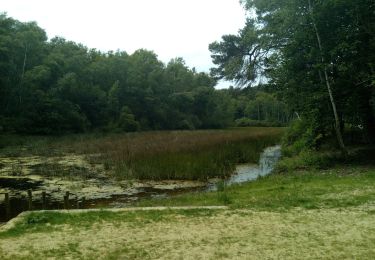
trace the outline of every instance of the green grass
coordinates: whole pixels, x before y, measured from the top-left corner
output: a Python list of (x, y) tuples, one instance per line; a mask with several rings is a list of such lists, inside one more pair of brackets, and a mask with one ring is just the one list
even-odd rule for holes
[(124, 222), (131, 223), (132, 226), (142, 227), (143, 226), (151, 223), (164, 221), (171, 222), (180, 216), (193, 217), (202, 217), (213, 216), (218, 212), (217, 210), (199, 209), (183, 209), (177, 210), (169, 209), (171, 210), (153, 211), (137, 211), (113, 212), (104, 210), (96, 211), (91, 211), (80, 213), (50, 212), (30, 212), (18, 223), (13, 227), (4, 232), (0, 232), (0, 239), (3, 238), (17, 237), (31, 233), (43, 233), (55, 231), (60, 231), (64, 229), (64, 225), (67, 224), (77, 229), (91, 229), (95, 225), (99, 225), (103, 223), (107, 223), (118, 224)]
[[(254, 182), (228, 187), (222, 186), (218, 192), (196, 193), (186, 194), (166, 199), (150, 199), (139, 202), (135, 206), (196, 206), (227, 205), (232, 209), (248, 209), (273, 212), (286, 212), (296, 208), (308, 210), (317, 209), (342, 209), (355, 207), (375, 202), (375, 166), (339, 166), (324, 171), (312, 170), (297, 171), (284, 174), (276, 174), (261, 178)], [(120, 212), (120, 213), (104, 211), (77, 213), (36, 212), (28, 215), (14, 228), (0, 234), (0, 238), (21, 236), (26, 233), (48, 232), (61, 229), (65, 223), (79, 229), (90, 229), (94, 224), (98, 225), (105, 222), (120, 223), (125, 221), (137, 226), (146, 224), (155, 221), (173, 221), (177, 214), (191, 217), (200, 216), (209, 216), (216, 213), (210, 210), (181, 210)], [(373, 211), (368, 214), (375, 214)]]
[(232, 208), (248, 208), (260, 210), (281, 211), (293, 208), (315, 209), (320, 208), (342, 208), (361, 205), (375, 201), (375, 167), (357, 166), (340, 166), (327, 170), (304, 170), (292, 172), (285, 174), (276, 174), (261, 178), (254, 182), (227, 187), (222, 191), (218, 192), (200, 193), (193, 193), (167, 199), (158, 199), (146, 200), (138, 203), (138, 206), (155, 206), (214, 205), (228, 205)]

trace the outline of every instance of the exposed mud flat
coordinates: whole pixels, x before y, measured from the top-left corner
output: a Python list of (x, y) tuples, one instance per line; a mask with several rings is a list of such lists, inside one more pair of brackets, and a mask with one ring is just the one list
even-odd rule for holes
[[(85, 205), (81, 203), (80, 207), (88, 208), (101, 207), (123, 207), (134, 201), (144, 197), (165, 197), (174, 194), (197, 189), (202, 189), (207, 183), (198, 181), (170, 180), (159, 181), (119, 180), (114, 179), (110, 170), (106, 170), (103, 164), (98, 163), (95, 159), (95, 155), (71, 155), (45, 157), (39, 156), (11, 157), (0, 157), (0, 193), (9, 193), (11, 200), (11, 216), (5, 216), (4, 196), (0, 196), (0, 222), (14, 216), (23, 211), (28, 209), (27, 190), (32, 190), (33, 194), (33, 209), (58, 209), (64, 207), (64, 196), (68, 190), (70, 197), (70, 208), (77, 207), (77, 202), (85, 199)], [(42, 205), (42, 192), (46, 192), (48, 201), (46, 205)]]
[[(33, 190), (33, 209), (59, 209), (64, 207), (64, 197), (67, 191), (69, 192), (68, 208), (81, 207), (86, 208), (109, 207), (125, 207), (136, 200), (146, 197), (166, 197), (190, 191), (208, 191), (215, 190), (220, 179), (211, 179), (206, 182), (202, 181), (170, 180), (157, 181), (147, 180), (117, 180), (113, 177), (113, 173), (96, 159), (98, 155), (82, 155), (69, 154), (61, 156), (52, 156), (48, 157), (38, 156), (12, 157), (0, 157), (0, 193), (10, 193), (12, 208), (10, 217), (15, 216), (21, 212), (28, 209), (27, 190)], [(261, 155), (259, 165), (252, 164), (238, 165), (234, 174), (225, 181), (226, 185), (250, 181), (270, 173), (280, 156), (280, 146), (266, 148)], [(9, 219), (5, 214), (4, 196), (0, 196), (0, 222)], [(47, 193), (47, 203), (42, 204), (42, 191)]]
[(0, 176), (24, 176), (39, 172), (48, 171), (51, 176), (55, 175), (54, 174), (54, 170), (65, 170), (68, 172), (75, 168), (84, 168), (90, 171), (98, 171), (103, 170), (103, 166), (99, 164), (93, 164), (88, 162), (88, 156), (82, 155), (72, 155), (56, 156), (49, 157), (43, 156), (33, 156), (11, 157), (0, 157)]
[(170, 190), (196, 188), (205, 186), (205, 182), (193, 181), (180, 181), (176, 180), (154, 181), (122, 180), (116, 180), (111, 177), (111, 172), (105, 169), (103, 164), (97, 163), (93, 163), (90, 156), (78, 155), (66, 155), (59, 157), (44, 157), (36, 156), (9, 158), (0, 157), (0, 192), (18, 193), (30, 189), (34, 190), (35, 194), (45, 191), (53, 196), (61, 197), (60, 195), (68, 191), (72, 192), (77, 196), (84, 196), (89, 199), (106, 198), (118, 195), (133, 195), (143, 189), (152, 188), (156, 190)]

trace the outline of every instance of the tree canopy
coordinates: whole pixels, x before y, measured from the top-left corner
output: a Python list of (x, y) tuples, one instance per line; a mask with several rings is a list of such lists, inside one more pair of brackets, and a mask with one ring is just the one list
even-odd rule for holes
[(344, 139), (349, 142), (348, 134), (355, 131), (360, 132), (359, 141), (370, 142), (375, 139), (375, 38), (375, 2), (371, 0), (356, 1), (346, 0), (243, 0), (243, 5), (249, 12), (249, 18), (244, 28), (235, 35), (224, 35), (221, 41), (210, 44), (213, 61), (217, 66), (211, 72), (214, 77), (235, 80), (241, 85), (248, 86), (262, 77), (266, 78), (272, 92), (281, 97), (292, 111), (308, 122), (308, 127), (313, 133), (315, 144), (324, 137), (344, 133)]
[[(148, 50), (140, 49), (131, 54), (121, 51), (102, 52), (59, 37), (48, 40), (45, 32), (34, 22), (23, 23), (9, 17), (5, 14), (0, 14), (0, 132), (11, 132), (31, 134), (58, 134), (96, 130), (111, 131), (131, 131), (173, 129), (218, 128), (234, 125), (237, 118), (248, 117), (247, 119), (277, 121), (276, 117), (249, 118), (253, 114), (244, 112), (246, 105), (243, 100), (249, 101), (256, 97), (241, 89), (238, 95), (234, 95), (231, 90), (215, 90), (217, 80), (208, 74), (188, 67), (183, 59), (178, 57), (165, 64), (159, 60), (157, 54)], [(287, 118), (287, 110), (279, 111)]]

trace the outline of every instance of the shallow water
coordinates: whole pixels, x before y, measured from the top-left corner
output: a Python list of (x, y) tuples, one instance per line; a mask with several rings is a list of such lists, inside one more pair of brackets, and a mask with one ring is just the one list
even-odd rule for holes
[[(237, 165), (236, 169), (234, 174), (226, 180), (224, 182), (226, 186), (230, 186), (230, 185), (242, 183), (256, 180), (258, 177), (267, 175), (271, 173), (275, 165), (281, 156), (281, 146), (277, 145), (279, 146), (274, 146), (266, 148), (260, 156), (259, 164), (245, 164)], [(209, 186), (207, 190), (213, 191), (217, 189), (215, 184)]]
[(255, 180), (260, 176), (264, 176), (270, 174), (273, 169), (275, 165), (281, 156), (281, 147), (279, 146), (267, 147), (260, 156), (259, 165), (249, 164), (239, 165), (236, 167), (236, 171), (234, 175), (233, 175), (225, 182), (229, 185)]
[[(218, 180), (214, 180), (208, 183), (183, 181), (163, 181), (159, 182), (151, 181), (147, 181), (129, 184), (125, 181), (119, 182), (107, 179), (90, 179), (82, 181), (67, 181), (45, 178), (38, 176), (29, 175), (26, 177), (0, 176), (0, 222), (6, 221), (29, 208), (28, 200), (26, 196), (29, 189), (33, 189), (32, 209), (64, 209), (64, 202), (63, 198), (67, 187), (67, 183), (72, 183), (76, 186), (73, 190), (69, 188), (70, 194), (68, 205), (69, 209), (78, 208), (86, 208), (125, 207), (135, 201), (145, 198), (164, 198), (192, 191), (201, 192), (216, 190)], [(233, 175), (223, 182), (227, 185), (231, 185), (255, 180), (260, 176), (264, 176), (270, 173), (281, 155), (281, 146), (273, 146), (265, 149), (260, 156), (259, 164), (246, 164), (238, 165)], [(7, 212), (1, 192), (8, 192), (10, 195), (10, 211)], [(41, 192), (47, 191), (46, 202), (43, 206)]]

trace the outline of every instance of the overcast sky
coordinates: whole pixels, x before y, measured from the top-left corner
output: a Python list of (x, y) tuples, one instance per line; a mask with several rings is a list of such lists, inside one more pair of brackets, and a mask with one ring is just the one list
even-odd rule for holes
[[(225, 34), (235, 34), (245, 24), (245, 12), (238, 0), (61, 0), (57, 1), (45, 0), (0, 0), (0, 12), (6, 12), (9, 16), (22, 21), (36, 21), (47, 33), (48, 37), (61, 36), (69, 40), (81, 43), (90, 48), (94, 48), (104, 51), (121, 49), (131, 54), (136, 50), (142, 48), (154, 51), (165, 64), (171, 59), (177, 57), (183, 57), (189, 67), (194, 67), (199, 71), (209, 72), (209, 68), (213, 66), (208, 49), (208, 44), (219, 39)], [(229, 85), (227, 83), (220, 83), (221, 87)]]

